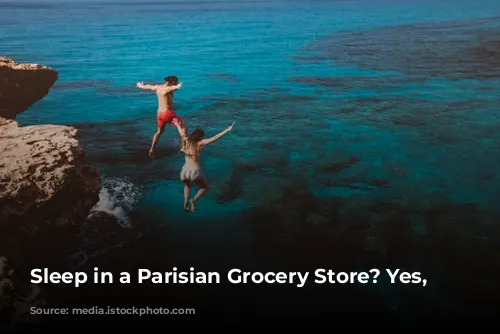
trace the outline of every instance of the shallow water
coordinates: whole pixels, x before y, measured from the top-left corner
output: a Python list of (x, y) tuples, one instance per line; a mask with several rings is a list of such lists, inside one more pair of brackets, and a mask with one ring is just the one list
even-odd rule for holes
[[(176, 251), (177, 257), (188, 264), (206, 261), (265, 265), (260, 255), (256, 257), (254, 245), (261, 250), (271, 232), (253, 228), (255, 222), (241, 224), (243, 215), (273, 203), (292, 201), (302, 202), (300, 193), (305, 189), (323, 203), (347, 198), (354, 211), (365, 209), (367, 199), (389, 205), (411, 223), (411, 233), (424, 239), (440, 225), (426, 213), (437, 208), (473, 205), (473, 223), (444, 221), (444, 227), (472, 238), (488, 238), (499, 214), (500, 180), (497, 173), (500, 162), (500, 61), (500, 2), (491, 0), (467, 1), (377, 1), (221, 1), (122, 3), (107, 2), (63, 3), (52, 1), (22, 2), (2, 1), (0, 15), (0, 53), (20, 61), (41, 63), (57, 69), (60, 78), (48, 96), (17, 118), (21, 124), (50, 123), (77, 126), (91, 162), (100, 168), (107, 182), (98, 208), (121, 215), (129, 211), (148, 212), (162, 220), (159, 230)], [(204, 171), (212, 189), (197, 205), (198, 213), (186, 214), (182, 207), (182, 186), (177, 178), (184, 159), (178, 153), (177, 130), (168, 127), (161, 140), (154, 161), (146, 157), (155, 127), (156, 97), (133, 87), (137, 81), (160, 82), (165, 75), (177, 75), (185, 86), (175, 95), (177, 111), (191, 128), (201, 127), (211, 136), (237, 120), (234, 131), (205, 151)], [(266, 262), (280, 261), (281, 257), (270, 250)], [(416, 258), (429, 256), (420, 254), (407, 259), (408, 266), (418, 265)], [(320, 205), (313, 212), (329, 217)], [(292, 227), (283, 227), (284, 233), (294, 234)]]

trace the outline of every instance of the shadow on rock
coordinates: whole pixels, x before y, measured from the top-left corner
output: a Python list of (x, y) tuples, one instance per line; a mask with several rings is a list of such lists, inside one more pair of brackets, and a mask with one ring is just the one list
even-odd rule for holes
[(7, 329), (18, 328), (26, 324), (36, 322), (40, 320), (40, 316), (31, 314), (30, 307), (42, 307), (46, 305), (45, 297), (43, 291), (39, 286), (32, 284), (18, 284), (15, 280), (15, 269), (9, 268), (7, 257), (0, 257), (0, 328), (4, 327)]

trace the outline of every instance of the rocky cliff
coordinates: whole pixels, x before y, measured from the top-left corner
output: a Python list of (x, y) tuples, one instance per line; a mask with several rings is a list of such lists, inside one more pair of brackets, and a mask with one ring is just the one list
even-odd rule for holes
[(53, 226), (73, 224), (84, 219), (92, 207), (98, 200), (100, 181), (98, 172), (87, 165), (84, 151), (77, 139), (77, 130), (73, 127), (49, 125), (41, 125), (22, 127), (13, 120), (15, 116), (42, 98), (57, 80), (57, 72), (47, 67), (30, 64), (18, 64), (8, 58), (0, 58), (0, 229), (21, 227), (33, 234), (46, 225)]
[(0, 273), (0, 318), (4, 309), (13, 304), (6, 300), (9, 286), (18, 286), (17, 282), (25, 281), (30, 268), (48, 266), (57, 267), (63, 264), (64, 258), (74, 245), (82, 223), (87, 216), (89, 211), (99, 200), (100, 180), (99, 173), (87, 164), (84, 151), (78, 141), (76, 129), (72, 127), (51, 125), (20, 126), (15, 120), (17, 114), (24, 111), (46, 95), (57, 79), (57, 72), (50, 68), (38, 65), (18, 64), (11, 59), (0, 57), (0, 256), (5, 256), (9, 261), (9, 267), (15, 269), (14, 274), (7, 277), (3, 269)]
[(99, 174), (86, 164), (84, 151), (76, 138), (77, 130), (71, 127), (50, 125), (41, 125), (20, 127), (16, 121), (0, 119), (0, 182), (3, 186), (0, 190), (0, 228), (16, 226), (39, 228), (40, 224), (59, 225), (71, 224), (80, 221), (86, 217), (90, 209), (98, 201), (99, 181)]
[(15, 119), (16, 115), (24, 111), (48, 94), (49, 90), (56, 81), (58, 76), (57, 72), (50, 68), (36, 64), (17, 64), (11, 59), (4, 57), (0, 57), (0, 117), (11, 119)]

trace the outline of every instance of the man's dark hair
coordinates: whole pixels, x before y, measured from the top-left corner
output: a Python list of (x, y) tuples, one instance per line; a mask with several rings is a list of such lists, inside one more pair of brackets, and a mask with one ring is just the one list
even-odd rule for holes
[(169, 84), (170, 85), (177, 85), (178, 83), (178, 78), (175, 76), (168, 76), (166, 77), (165, 78), (165, 82)]

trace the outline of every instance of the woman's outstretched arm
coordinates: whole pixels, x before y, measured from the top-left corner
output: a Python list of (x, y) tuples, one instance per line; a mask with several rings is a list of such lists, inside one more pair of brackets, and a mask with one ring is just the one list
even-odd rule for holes
[(187, 138), (187, 128), (176, 119), (173, 122), (173, 123), (176, 127), (182, 139), (183, 137), (183, 139)]
[(218, 140), (231, 131), (234, 126), (235, 122), (233, 122), (227, 129), (212, 137), (208, 139), (201, 140), (200, 143), (201, 146), (205, 146), (214, 142)]

